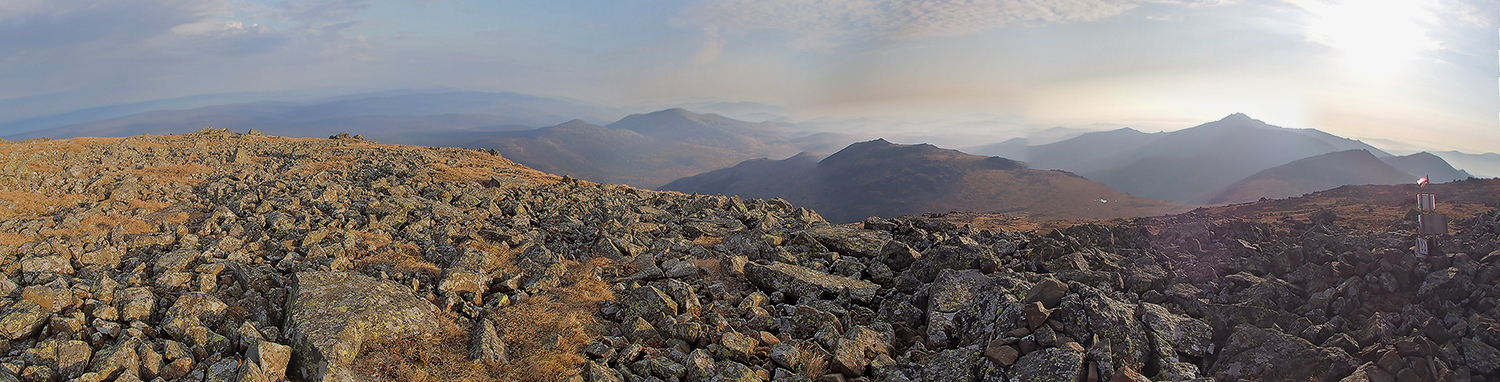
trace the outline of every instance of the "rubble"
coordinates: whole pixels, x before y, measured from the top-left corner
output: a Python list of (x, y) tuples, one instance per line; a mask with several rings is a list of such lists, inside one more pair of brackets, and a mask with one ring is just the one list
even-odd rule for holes
[[(1207, 219), (1191, 214), (1032, 232), (978, 230), (925, 216), (870, 219), (840, 226), (784, 201), (683, 194), (590, 183), (538, 173), (487, 152), (382, 145), (345, 134), (331, 139), (289, 139), (211, 129), (189, 135), (5, 143), (0, 150), (7, 172), (0, 174), (0, 333), (9, 352), (0, 355), (0, 380), (199, 381), (360, 380), (409, 374), (452, 379), (627, 381), (870, 381), (1327, 380), (1495, 380), (1500, 377), (1500, 287), (1500, 211), (1454, 220), (1452, 231), (1434, 244), (1440, 253), (1420, 259), (1409, 249), (1416, 223), (1401, 221), (1376, 232), (1352, 233), (1328, 212), (1288, 222)], [(420, 344), (433, 363), (419, 364), (400, 353)]]

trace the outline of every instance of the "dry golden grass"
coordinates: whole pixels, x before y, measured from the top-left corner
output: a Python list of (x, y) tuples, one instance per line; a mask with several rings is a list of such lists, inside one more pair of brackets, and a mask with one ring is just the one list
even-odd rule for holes
[(597, 314), (599, 302), (615, 298), (609, 284), (596, 276), (596, 270), (612, 267), (614, 263), (607, 259), (593, 259), (587, 262), (570, 264), (568, 274), (564, 279), (564, 286), (539, 295), (523, 303), (497, 311), (492, 317), (511, 353), (511, 364), (501, 369), (503, 380), (534, 381), (556, 381), (576, 373), (587, 359), (580, 350), (600, 336), (604, 328)]
[(50, 196), (38, 193), (19, 191), (0, 191), (0, 200), (8, 203), (0, 203), (0, 216), (6, 216), (22, 214), (43, 214), (52, 209), (74, 206), (87, 201), (89, 199), (82, 195), (69, 194)]
[(693, 239), (692, 244), (694, 245), (708, 247), (722, 242), (722, 238), (705, 235), (703, 235)]
[(356, 375), (370, 381), (433, 382), (466, 381), (496, 381), (497, 367), (468, 361), (467, 352), (469, 338), (463, 329), (448, 324), (435, 338), (410, 337), (387, 341), (365, 343), (352, 368)]
[(26, 236), (11, 232), (0, 232), (0, 245), (14, 246), (32, 241), (32, 239)]
[(372, 253), (366, 254), (362, 258), (356, 259), (356, 267), (360, 269), (388, 270), (398, 274), (422, 274), (432, 279), (441, 275), (442, 269), (423, 258), (415, 244), (407, 242), (400, 242), (381, 247)]
[(593, 342), (602, 334), (603, 326), (596, 312), (599, 302), (614, 298), (607, 282), (594, 276), (594, 270), (612, 266), (608, 259), (596, 259), (590, 262), (570, 264), (568, 276), (564, 277), (564, 287), (539, 294), (524, 302), (495, 311), (490, 317), (507, 345), (509, 364), (483, 364), (469, 361), (467, 357), (470, 335), (464, 328), (450, 327), (435, 339), (412, 338), (366, 344), (354, 368), (358, 375), (377, 381), (558, 381), (575, 374), (587, 359), (580, 350), (583, 346)]
[(721, 273), (721, 262), (717, 259), (692, 259), (693, 264), (698, 267), (703, 269), (707, 269), (711, 271), (715, 274)]

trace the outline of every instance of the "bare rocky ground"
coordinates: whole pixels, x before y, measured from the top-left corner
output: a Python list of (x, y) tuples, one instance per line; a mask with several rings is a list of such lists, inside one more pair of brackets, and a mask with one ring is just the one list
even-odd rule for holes
[(1337, 208), (1272, 222), (1185, 215), (1021, 233), (974, 229), (931, 217), (874, 218), (852, 225), (829, 225), (815, 212), (780, 201), (656, 192), (559, 178), (527, 169), (485, 151), (382, 145), (346, 135), (327, 140), (289, 139), (208, 129), (191, 135), (19, 142), (0, 144), (0, 355), (0, 380), (44, 381), (509, 380), (636, 381), (1042, 381), (1163, 380), (1493, 381), (1500, 377), (1500, 300), (1500, 213), (1493, 208), (1457, 220), (1438, 246), (1447, 252), (1421, 259), (1410, 253), (1415, 223), (1404, 219), (1379, 230), (1351, 230)]

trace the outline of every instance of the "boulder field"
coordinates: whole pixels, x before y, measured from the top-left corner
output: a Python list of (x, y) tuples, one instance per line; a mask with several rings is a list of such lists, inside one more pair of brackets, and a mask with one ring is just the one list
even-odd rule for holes
[(1142, 380), (1475, 381), (1500, 379), (1500, 287), (1500, 213), (1496, 209), (1455, 220), (1428, 257), (1413, 255), (1414, 219), (1362, 234), (1343, 227), (1333, 210), (1279, 222), (1175, 216), (1027, 232), (974, 229), (925, 215), (830, 225), (814, 211), (782, 201), (651, 191), (536, 173), (488, 151), (384, 145), (353, 137), (291, 139), (207, 129), (190, 135), (34, 140), (0, 145), (0, 381), (364, 381), (368, 380), (771, 381), (1135, 381)]

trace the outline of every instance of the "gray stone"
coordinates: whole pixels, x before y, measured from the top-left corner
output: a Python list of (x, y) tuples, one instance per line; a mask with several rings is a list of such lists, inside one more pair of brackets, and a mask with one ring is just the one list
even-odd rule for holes
[(1083, 353), (1065, 348), (1047, 348), (1028, 353), (1020, 357), (1012, 367), (1008, 369), (1008, 374), (1011, 380), (1021, 382), (1075, 382), (1081, 380), (1084, 375), (1084, 358)]
[(816, 299), (826, 294), (837, 295), (846, 291), (852, 299), (869, 302), (874, 298), (879, 286), (870, 282), (832, 275), (804, 267), (777, 262), (767, 267), (753, 263), (746, 264), (745, 269), (746, 276), (751, 282), (764, 289), (781, 292), (787, 295), (802, 298)]
[(348, 367), (358, 353), (364, 341), (375, 341), (414, 336), (431, 336), (442, 327), (443, 321), (435, 314), (436, 308), (429, 302), (415, 296), (410, 289), (388, 282), (357, 274), (338, 272), (303, 272), (296, 274), (287, 305), (286, 338), (290, 339), (299, 368), (295, 372), (299, 378), (342, 381), (356, 379)]
[(474, 329), (471, 338), (469, 352), (469, 358), (474, 361), (508, 363), (506, 345), (500, 338), (498, 331), (489, 319), (481, 319)]
[(1306, 340), (1276, 331), (1243, 324), (1236, 327), (1219, 354), (1219, 359), (1209, 371), (1209, 375), (1218, 380), (1263, 380), (1294, 375), (1314, 380), (1334, 380), (1353, 372), (1360, 362), (1341, 349), (1315, 346)]
[(873, 257), (879, 254), (887, 242), (891, 241), (892, 237), (889, 232), (860, 229), (837, 225), (828, 225), (813, 228), (805, 231), (812, 237), (825, 246), (845, 256), (865, 258)]

